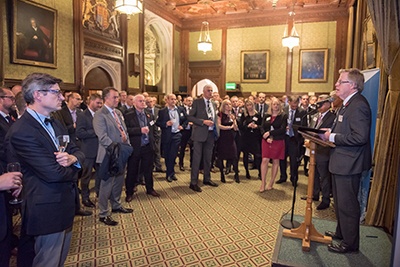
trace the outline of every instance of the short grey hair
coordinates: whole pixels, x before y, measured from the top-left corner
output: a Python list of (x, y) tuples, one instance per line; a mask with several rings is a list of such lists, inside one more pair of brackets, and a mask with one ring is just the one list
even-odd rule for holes
[(35, 91), (46, 90), (50, 90), (53, 85), (62, 83), (62, 80), (45, 73), (30, 73), (22, 82), (22, 93), (25, 100), (27, 104), (33, 104), (34, 102), (34, 93)]

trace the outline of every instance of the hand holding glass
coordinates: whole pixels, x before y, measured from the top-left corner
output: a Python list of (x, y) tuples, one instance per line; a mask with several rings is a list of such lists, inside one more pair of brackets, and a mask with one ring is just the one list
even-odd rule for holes
[(61, 136), (57, 136), (58, 144), (58, 148), (59, 152), (65, 152), (67, 146), (70, 141), (70, 136), (68, 135), (59, 135)]
[[(21, 167), (19, 163), (18, 162), (15, 162), (7, 164), (7, 172), (21, 172)], [(18, 199), (18, 197), (14, 197), (14, 199), (9, 201), (9, 203), (15, 205), (15, 204), (19, 204), (23, 201), (22, 199)]]

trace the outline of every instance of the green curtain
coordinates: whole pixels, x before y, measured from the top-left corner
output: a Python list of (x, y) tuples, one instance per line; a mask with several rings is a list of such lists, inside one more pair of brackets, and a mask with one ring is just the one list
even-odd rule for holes
[(397, 195), (398, 177), (400, 141), (400, 36), (400, 5), (398, 0), (368, 0), (368, 5), (376, 32), (382, 60), (382, 71), (380, 92), (384, 92), (388, 89), (380, 119), (378, 123), (379, 127), (378, 131), (379, 135), (376, 141), (375, 151), (374, 156), (375, 166), (370, 194), (368, 204), (366, 220), (366, 224), (383, 227), (387, 228), (392, 234), (393, 228)]

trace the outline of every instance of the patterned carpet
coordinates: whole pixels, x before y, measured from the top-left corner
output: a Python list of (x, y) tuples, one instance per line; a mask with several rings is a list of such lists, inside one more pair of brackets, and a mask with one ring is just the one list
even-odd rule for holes
[[(135, 209), (133, 214), (113, 214), (113, 218), (119, 222), (118, 226), (111, 227), (98, 222), (97, 209), (94, 216), (75, 218), (71, 248), (65, 266), (188, 266), (270, 266), (275, 243), (278, 232), (280, 217), (291, 209), (293, 187), (290, 182), (274, 186), (275, 190), (259, 193), (260, 180), (256, 179), (258, 171), (252, 170), (253, 177), (249, 180), (243, 177), (245, 172), (241, 169), (241, 184), (234, 183), (233, 174), (227, 175), (227, 184), (220, 184), (219, 173), (212, 174), (213, 181), (218, 182), (220, 187), (202, 186), (203, 192), (197, 193), (189, 189), (190, 171), (177, 172), (178, 181), (169, 183), (165, 180), (164, 174), (156, 173), (154, 178), (156, 191), (162, 195), (159, 199), (145, 194), (145, 187), (140, 185), (133, 201), (122, 205)], [(295, 214), (304, 214), (305, 204), (299, 197), (306, 194), (307, 177), (300, 175)], [(334, 219), (333, 207), (323, 211), (314, 211), (314, 217)]]

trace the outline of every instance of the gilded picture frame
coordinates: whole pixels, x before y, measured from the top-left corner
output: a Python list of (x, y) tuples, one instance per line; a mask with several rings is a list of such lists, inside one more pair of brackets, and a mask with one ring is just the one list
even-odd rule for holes
[(52, 68), (57, 68), (57, 10), (51, 8), (31, 1), (19, 0), (13, 0), (13, 30), (12, 35), (13, 39), (12, 60), (13, 63), (29, 65)]
[(328, 78), (328, 55), (329, 49), (325, 48), (321, 49), (300, 49), (299, 54), (299, 82), (309, 82), (314, 83), (312, 82), (318, 83), (327, 82)]
[(269, 83), (269, 72), (270, 50), (259, 50), (257, 51), (241, 51), (241, 83)]

